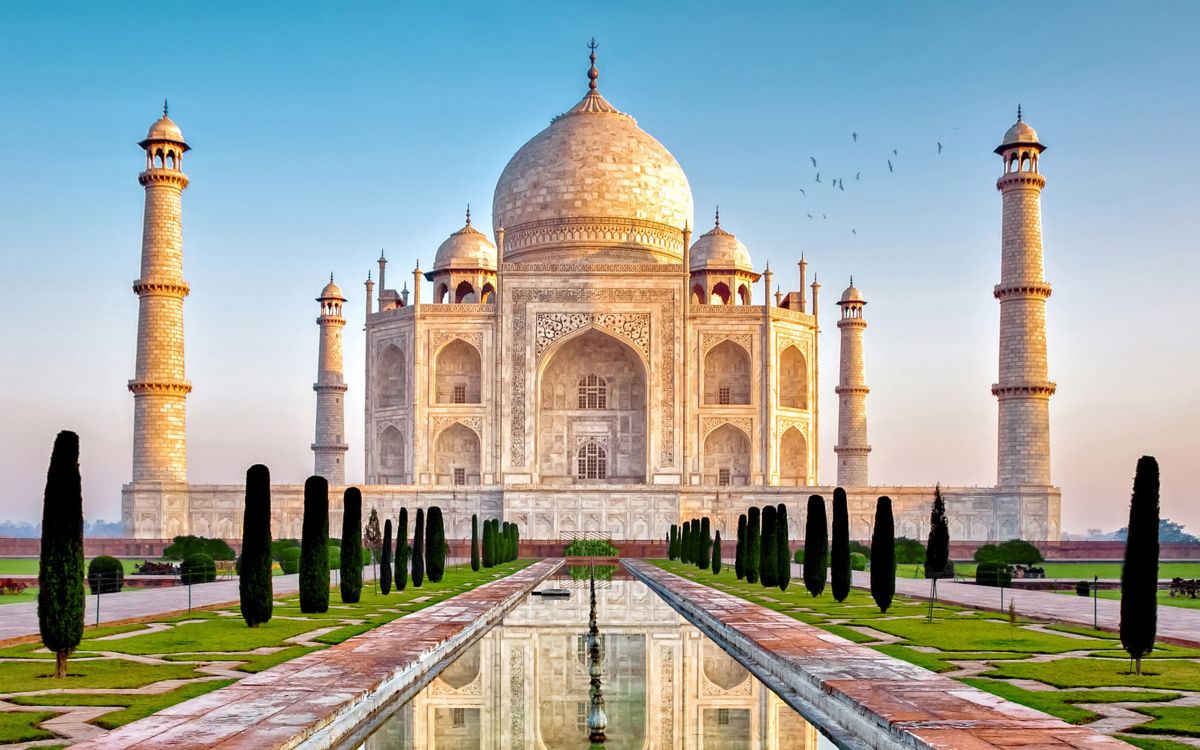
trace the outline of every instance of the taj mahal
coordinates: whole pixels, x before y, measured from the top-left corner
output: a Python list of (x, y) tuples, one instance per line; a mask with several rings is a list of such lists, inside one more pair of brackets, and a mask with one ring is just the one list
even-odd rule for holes
[[(831, 474), (849, 495), (852, 538), (870, 536), (876, 498), (886, 494), (894, 500), (897, 536), (925, 537), (934, 486), (892, 486), (869, 475), (866, 356), (867, 296), (852, 283), (829, 303), (803, 257), (786, 274), (755, 266), (749, 250), (717, 216), (704, 232), (697, 225), (689, 179), (669, 150), (600, 94), (594, 48), (585, 95), (514, 153), (495, 185), (490, 232), (466, 219), (435, 251), (431, 265), (396, 275), (382, 255), (365, 282), (360, 313), (366, 336), (363, 422), (347, 430), (342, 340), (353, 308), (332, 277), (316, 299), (319, 354), (315, 390), (314, 471), (335, 486), (331, 524), (338, 525), (349, 441), (364, 441), (364, 504), (391, 518), (403, 507), (442, 507), (449, 536), (469, 537), (471, 514), (516, 522), (524, 539), (559, 539), (586, 531), (626, 540), (661, 540), (673, 523), (707, 514), (726, 536), (748, 504), (787, 503), (793, 539), (800, 537), (808, 495), (832, 495)], [(184, 352), (183, 193), (189, 182), (183, 168), (188, 144), (165, 110), (143, 139), (145, 200), (136, 355), (132, 478), (122, 489), (122, 519), (129, 537), (160, 539), (183, 534), (240, 538), (244, 487), (188, 483)], [(1048, 380), (1045, 308), (1051, 289), (1043, 276), (1039, 158), (1045, 146), (1019, 115), (998, 146), (1002, 221), (999, 283), (990, 291), (1000, 304), (999, 375), (992, 387), (999, 413), (996, 485), (988, 487), (944, 487), (952, 539), (1060, 539), (1060, 493), (1050, 478), (1048, 406), (1056, 386)], [(823, 325), (838, 331), (836, 467), (820, 470), (818, 351)], [(300, 537), (303, 489), (298, 482), (273, 488), (274, 537)]]

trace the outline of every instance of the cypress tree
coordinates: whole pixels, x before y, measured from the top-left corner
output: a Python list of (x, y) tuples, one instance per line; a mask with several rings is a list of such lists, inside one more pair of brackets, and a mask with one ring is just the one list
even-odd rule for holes
[(514, 561), (518, 559), (520, 555), (519, 545), (520, 543), (520, 534), (519, 527), (515, 521), (512, 525), (513, 541), (513, 553), (512, 558)]
[(328, 506), (328, 481), (323, 477), (313, 475), (307, 479), (304, 486), (304, 513), (302, 525), (301, 554), (299, 564), (300, 610), (304, 613), (325, 613), (328, 609), (330, 592), (328, 543), (329, 537)]
[(503, 521), (501, 540), (502, 538), (503, 561), (508, 563), (512, 558), (512, 523)]
[(679, 544), (679, 558), (682, 563), (688, 563), (689, 539), (690, 521), (686, 521), (681, 525)]
[(491, 568), (494, 564), (494, 548), (492, 532), (492, 525), (490, 519), (485, 519), (483, 524), (482, 541), (482, 564), (484, 568)]
[(410, 553), (408, 542), (408, 512), (406, 507), (401, 507), (396, 535), (394, 562), (395, 573), (394, 578), (394, 585), (398, 592), (406, 589), (408, 581), (408, 564)]
[(935, 579), (943, 573), (949, 561), (949, 535), (944, 500), (941, 494), (940, 484), (935, 487), (935, 495), (931, 510), (929, 536), (928, 540), (925, 567), (926, 577)]
[(425, 556), (425, 520), (423, 508), (418, 508), (416, 514), (412, 547), (411, 574), (414, 587), (419, 587), (424, 583), (426, 565)]
[(372, 506), (363, 539), (364, 546), (371, 550), (372, 556), (372, 564), (375, 565), (380, 558), (382, 547), (382, 537), (376, 508)]
[(362, 538), (362, 500), (360, 490), (356, 487), (349, 487), (344, 492), (344, 506), (339, 578), (342, 603), (356, 603), (360, 600), (363, 583)]
[(890, 497), (882, 496), (877, 502), (871, 548), (870, 572), (871, 594), (882, 613), (886, 613), (892, 602), (895, 591), (896, 563), (894, 531), (894, 522)]
[(240, 558), (239, 589), (240, 608), (243, 618), (249, 627), (253, 628), (270, 621), (273, 610), (273, 602), (270, 512), (270, 477), (268, 467), (257, 463), (247, 470), (243, 530), (243, 544)]
[(778, 565), (776, 560), (778, 547), (776, 539), (776, 507), (768, 504), (761, 511), (761, 536), (759, 563), (759, 576), (762, 586), (773, 587), (777, 586)]
[(805, 541), (803, 575), (805, 586), (812, 596), (818, 596), (823, 592), (826, 581), (826, 558), (828, 547), (828, 533), (826, 511), (823, 497), (819, 495), (811, 495), (808, 500), (807, 514), (805, 530)]
[(1159, 541), (1160, 516), (1159, 495), (1160, 486), (1159, 469), (1156, 459), (1150, 456), (1142, 456), (1137, 464), (1130, 507), (1127, 539), (1121, 577), (1120, 636), (1122, 644), (1136, 664), (1136, 673), (1141, 676), (1141, 663), (1144, 656), (1152, 651), (1156, 634), (1157, 616), (1157, 583), (1160, 548)]
[(782, 591), (786, 591), (790, 584), (791, 576), (791, 563), (790, 537), (786, 505), (780, 502), (777, 507), (776, 517), (777, 565), (778, 563), (777, 583)]
[(760, 510), (757, 506), (753, 506), (748, 509), (746, 540), (744, 552), (745, 581), (752, 584), (759, 582), (759, 560), (761, 552), (760, 523)]
[(678, 528), (677, 524), (671, 524), (668, 539), (668, 556), (669, 560), (673, 561), (677, 559), (678, 555), (677, 543), (678, 539)]
[(719, 529), (716, 533), (713, 549), (712, 562), (712, 570), (714, 574), (720, 574), (722, 563), (721, 537)]
[(479, 571), (480, 567), (480, 556), (478, 532), (478, 518), (476, 514), (472, 514), (472, 521), (471, 544), (471, 567), (473, 571)]
[(735, 550), (735, 575), (738, 580), (743, 580), (746, 574), (744, 557), (745, 553), (747, 522), (746, 514), (739, 514), (737, 529), (737, 538)]
[(439, 506), (431, 506), (426, 521), (426, 566), (429, 579), (433, 584), (442, 581), (445, 567), (446, 545), (442, 513)]
[(697, 557), (697, 564), (702, 569), (706, 569), (710, 567), (711, 563), (711, 536), (710, 521), (709, 517), (705, 516), (701, 520), (701, 524), (699, 538), (699, 549)]
[(62, 431), (56, 436), (48, 470), (44, 496), (38, 581), (39, 585), (37, 604), (40, 635), (44, 646), (56, 655), (56, 678), (67, 678), (67, 659), (81, 641), (84, 625), (84, 576), (82, 492), (79, 465), (79, 440), (76, 432)]
[(380, 591), (385, 596), (389, 594), (391, 590), (393, 574), (392, 565), (392, 522), (390, 518), (385, 520), (384, 525), (382, 548), (382, 555), (380, 563)]
[(700, 523), (700, 519), (693, 519), (690, 521), (691, 527), (690, 538), (691, 542), (690, 561), (693, 565), (699, 565), (702, 543), (700, 535), (701, 528)]
[(831, 582), (831, 592), (835, 600), (840, 603), (845, 600), (849, 593), (851, 584), (849, 537), (848, 504), (846, 494), (843, 488), (837, 487), (834, 491), (832, 509)]

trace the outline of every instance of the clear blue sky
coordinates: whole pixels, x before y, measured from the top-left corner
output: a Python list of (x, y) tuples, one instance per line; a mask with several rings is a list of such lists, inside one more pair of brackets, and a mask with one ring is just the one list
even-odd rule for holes
[[(1198, 5), (1194, 3), (859, 3), (485, 3), (236, 3), (176, 4), (7, 2), (0, 9), (0, 240), (9, 314), (0, 366), (0, 518), (35, 518), (53, 434), (62, 427), (80, 431), (88, 517), (118, 518), (120, 484), (129, 477), (136, 297), (142, 202), (139, 141), (166, 97), (193, 150), (186, 164), (193, 183), (185, 196), (186, 277), (194, 289), (186, 304), (191, 480), (235, 483), (252, 461), (270, 464), (276, 481), (300, 482), (310, 470), (317, 338), (315, 296), (332, 270), (350, 298), (346, 348), (351, 480), (361, 479), (362, 281), (382, 246), (403, 276), (461, 224), (466, 202), (486, 227), (494, 183), (511, 153), (585, 92), (586, 39), (598, 38), (602, 92), (672, 150), (690, 176), (701, 232), (719, 202), (723, 226), (739, 235), (760, 268), (769, 260), (787, 291), (802, 250), (824, 285), (822, 356), (822, 481), (834, 480), (837, 342), (832, 303), (852, 273), (865, 295), (872, 479), (892, 483), (994, 484), (997, 305), (990, 292), (999, 274), (999, 159), (991, 153), (1020, 104), (1049, 149), (1042, 161), (1051, 346), (1053, 477), (1063, 490), (1066, 529), (1123, 526), (1135, 459), (1153, 453), (1162, 462), (1164, 514), (1200, 527), (1200, 335), (1194, 291), (1199, 269)], [(814, 183), (809, 155), (846, 184), (845, 193)]]

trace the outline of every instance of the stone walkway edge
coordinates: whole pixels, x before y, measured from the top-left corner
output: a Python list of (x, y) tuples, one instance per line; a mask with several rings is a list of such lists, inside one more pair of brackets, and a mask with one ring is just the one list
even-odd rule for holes
[(73, 745), (74, 750), (312, 750), (332, 748), (378, 710), (389, 707), (392, 699), (423, 679), (432, 668), (494, 626), (536, 586), (563, 563), (558, 559), (544, 559), (499, 580), (493, 581), (325, 649), (298, 658), (246, 678), (230, 686), (178, 704), (98, 738)]
[(643, 561), (623, 560), (625, 567), (700, 629), (723, 646), (795, 708), (836, 737), (856, 747), (979, 750), (1006, 748), (1128, 750), (1129, 745), (1103, 734), (1065, 722), (883, 654), (761, 606), (670, 573)]

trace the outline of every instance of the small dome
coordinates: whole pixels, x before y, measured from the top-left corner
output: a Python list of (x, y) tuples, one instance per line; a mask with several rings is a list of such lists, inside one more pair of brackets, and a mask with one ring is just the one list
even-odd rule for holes
[(455, 232), (440, 245), (436, 253), (433, 271), (482, 269), (495, 271), (497, 267), (497, 252), (495, 247), (486, 236), (471, 225), (468, 218), (468, 223), (462, 228)]
[(852, 284), (842, 293), (839, 304), (846, 303), (866, 303), (860, 291)]
[(330, 282), (325, 285), (318, 300), (335, 299), (345, 301), (345, 299), (340, 289), (333, 281), (331, 276)]
[(732, 269), (753, 272), (753, 268), (748, 250), (735, 236), (718, 225), (700, 237), (692, 246), (690, 253), (690, 271), (709, 269)]
[(144, 147), (148, 143), (154, 141), (168, 141), (182, 144), (184, 151), (189, 150), (179, 127), (168, 117), (164, 115), (152, 124), (145, 139), (138, 144)]
[(996, 153), (1001, 154), (1010, 147), (1022, 145), (1036, 146), (1044, 151), (1044, 147), (1040, 142), (1036, 131), (1018, 115), (1018, 119), (1005, 133), (1001, 144), (995, 149)]

